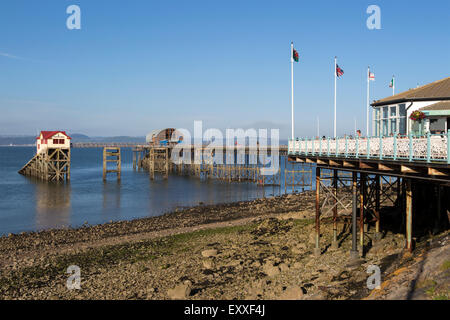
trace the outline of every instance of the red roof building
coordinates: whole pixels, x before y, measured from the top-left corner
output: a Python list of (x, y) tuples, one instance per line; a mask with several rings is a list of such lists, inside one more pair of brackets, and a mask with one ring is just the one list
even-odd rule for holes
[(55, 148), (70, 149), (70, 143), (71, 137), (67, 135), (65, 131), (41, 131), (40, 135), (36, 139), (37, 154), (45, 150)]

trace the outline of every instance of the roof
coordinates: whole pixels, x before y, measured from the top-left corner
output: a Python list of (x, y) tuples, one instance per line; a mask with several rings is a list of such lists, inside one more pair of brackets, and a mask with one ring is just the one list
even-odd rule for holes
[(61, 133), (68, 137), (68, 139), (71, 139), (71, 137), (67, 135), (65, 131), (41, 131), (40, 135), (37, 138), (38, 140), (41, 134), (43, 137), (43, 139), (49, 139), (58, 133)]
[(437, 103), (435, 103), (421, 108), (418, 110), (426, 111), (445, 110), (450, 110), (450, 101), (441, 101)]
[(400, 93), (380, 100), (375, 101), (370, 105), (377, 106), (386, 105), (405, 102), (422, 101), (439, 100), (450, 100), (450, 77), (445, 78), (423, 86)]

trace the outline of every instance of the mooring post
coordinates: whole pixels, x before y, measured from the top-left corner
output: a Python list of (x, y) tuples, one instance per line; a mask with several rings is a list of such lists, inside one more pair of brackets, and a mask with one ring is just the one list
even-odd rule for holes
[(350, 262), (352, 263), (357, 261), (359, 257), (358, 253), (357, 244), (357, 172), (352, 172), (352, 248), (350, 252)]
[(316, 167), (316, 200), (315, 205), (316, 205), (315, 226), (316, 230), (315, 241), (315, 245), (314, 254), (319, 257), (321, 253), (320, 248), (320, 242), (319, 244), (320, 238), (320, 185), (321, 179), (320, 177), (321, 171), (319, 167)]
[(337, 233), (337, 218), (338, 210), (337, 206), (338, 186), (338, 172), (335, 168), (333, 171), (333, 183), (334, 201), (333, 206), (334, 204), (333, 211), (333, 235), (332, 246), (333, 250), (338, 248)]
[(121, 179), (121, 148), (117, 148), (118, 155), (117, 156), (117, 180), (120, 181)]
[(411, 252), (413, 247), (412, 240), (412, 183), (411, 179), (406, 179), (406, 249), (410, 252)]
[(169, 171), (169, 150), (168, 146), (165, 150), (165, 174), (164, 178), (167, 179), (168, 179)]
[(136, 156), (137, 150), (133, 150), (133, 170), (136, 170)]
[(103, 148), (103, 180), (105, 183), (106, 179), (106, 171), (107, 165), (106, 158), (107, 160), (106, 153), (106, 148)]

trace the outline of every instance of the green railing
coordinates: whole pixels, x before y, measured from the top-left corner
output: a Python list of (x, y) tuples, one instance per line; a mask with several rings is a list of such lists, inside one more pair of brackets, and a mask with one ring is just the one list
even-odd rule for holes
[(299, 138), (289, 141), (288, 150), (288, 155), (300, 155), (321, 156), (345, 158), (368, 159), (385, 159), (406, 161), (445, 162), (450, 164), (450, 130), (445, 134), (432, 134), (428, 133), (420, 136), (411, 134), (407, 135), (402, 135), (371, 137), (356, 137), (348, 136), (333, 138), (328, 137), (316, 138)]

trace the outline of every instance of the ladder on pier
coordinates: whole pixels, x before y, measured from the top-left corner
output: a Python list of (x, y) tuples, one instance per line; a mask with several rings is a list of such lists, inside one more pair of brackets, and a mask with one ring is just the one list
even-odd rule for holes
[(51, 148), (44, 150), (37, 154), (24, 166), (17, 172), (23, 175), (37, 178), (44, 181), (66, 181), (70, 180), (70, 149), (54, 148)]
[[(121, 149), (118, 147), (104, 147), (103, 152), (103, 181), (106, 181), (107, 175), (109, 173), (116, 173), (117, 175), (117, 180), (120, 181), (121, 179)], [(113, 168), (108, 168), (108, 163), (109, 163), (113, 164)]]

